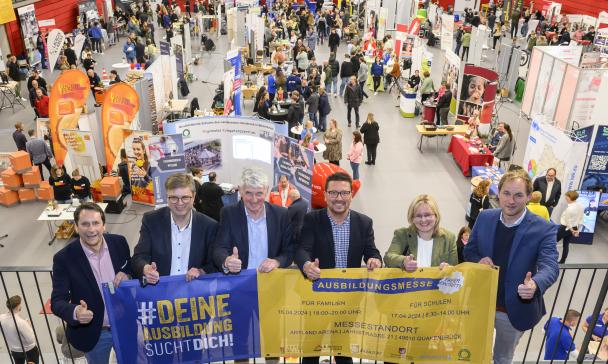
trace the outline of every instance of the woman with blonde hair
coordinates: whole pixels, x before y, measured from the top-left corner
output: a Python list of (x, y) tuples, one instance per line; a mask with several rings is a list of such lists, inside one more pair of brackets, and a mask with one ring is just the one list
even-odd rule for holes
[(485, 209), (489, 209), (491, 207), (488, 194), (491, 183), (491, 180), (485, 179), (480, 181), (471, 194), (469, 200), (470, 204), (469, 223), (469, 228), (472, 229), (480, 212)]
[(366, 122), (361, 126), (360, 131), (364, 138), (364, 143), (366, 147), (367, 153), (367, 159), (365, 164), (370, 165), (375, 165), (376, 157), (377, 146), (379, 143), (379, 124), (375, 121), (373, 113), (368, 113)]
[(338, 128), (336, 119), (331, 119), (329, 123), (329, 127), (324, 134), (324, 142), (326, 146), (326, 149), (323, 153), (323, 157), (331, 163), (339, 166), (339, 162), (342, 158), (342, 131)]
[(409, 272), (413, 272), (420, 268), (438, 266), (442, 268), (448, 265), (454, 265), (458, 264), (457, 246), (455, 236), (452, 232), (440, 227), (441, 216), (437, 203), (432, 196), (424, 194), (416, 197), (409, 206), (407, 215), (409, 226), (395, 230), (393, 239), (389, 248), (384, 257), (386, 267), (401, 268)]
[(539, 191), (534, 191), (531, 195), (530, 201), (527, 205), (528, 210), (533, 213), (543, 218), (547, 221), (550, 221), (550, 216), (547, 207), (540, 204), (542, 197), (542, 193)]

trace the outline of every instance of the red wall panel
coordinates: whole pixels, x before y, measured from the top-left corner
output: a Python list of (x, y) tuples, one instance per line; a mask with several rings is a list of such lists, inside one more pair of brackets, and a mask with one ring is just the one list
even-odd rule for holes
[[(65, 32), (71, 32), (77, 26), (78, 6), (78, 0), (45, 0), (34, 3), (36, 16), (37, 20), (55, 19), (55, 27)], [(17, 54), (21, 54), (24, 50), (24, 44), (22, 37), (18, 15), (17, 20), (6, 24), (5, 25), (12, 53)], [(98, 10), (102, 15), (103, 11), (103, 0), (96, 0)]]

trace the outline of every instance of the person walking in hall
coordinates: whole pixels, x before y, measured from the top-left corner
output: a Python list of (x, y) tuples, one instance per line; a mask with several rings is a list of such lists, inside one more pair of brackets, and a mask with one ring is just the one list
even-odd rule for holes
[[(96, 204), (89, 201), (78, 206), (74, 213), (74, 221), (78, 237), (53, 256), (51, 309), (54, 314), (66, 322), (66, 336), (69, 343), (78, 350), (83, 351), (89, 364), (107, 364), (113, 347), (112, 332), (101, 290), (102, 284), (111, 282), (118, 287), (121, 281), (129, 279), (131, 272), (131, 259), (129, 246), (124, 236), (105, 233), (105, 212)], [(136, 335), (135, 329), (131, 334)]]
[(556, 227), (525, 208), (532, 192), (532, 181), (524, 169), (505, 172), (499, 183), (499, 209), (488, 209), (480, 213), (464, 251), (466, 261), (500, 267), (499, 272), (495, 319), (495, 338), (493, 356), (494, 364), (512, 364), (515, 349), (525, 331), (529, 330), (537, 324), (546, 312), (542, 295), (555, 283), (559, 274), (559, 267), (557, 263), (558, 252), (556, 246)]
[(564, 194), (567, 203), (567, 207), (563, 212), (560, 218), (560, 223), (556, 239), (559, 243), (561, 239), (563, 243), (562, 255), (559, 261), (560, 264), (564, 264), (568, 256), (570, 240), (574, 237), (578, 237), (580, 233), (579, 228), (583, 226), (584, 214), (584, 207), (576, 202), (579, 196), (578, 191), (569, 191)]
[(330, 52), (336, 54), (340, 41), (340, 37), (337, 33), (336, 28), (332, 28), (328, 39), (328, 43), (330, 50)]
[(19, 122), (14, 124), (15, 130), (12, 135), (14, 141), (18, 151), (26, 151), (27, 138), (24, 133), (24, 124), (21, 122)]
[(540, 204), (546, 207), (549, 213), (549, 216), (551, 216), (553, 210), (557, 205), (559, 201), (561, 194), (561, 184), (560, 180), (555, 177), (557, 173), (555, 168), (552, 167), (548, 169), (545, 175), (534, 179), (533, 190), (538, 191), (543, 195), (540, 201)]
[(470, 45), (471, 39), (471, 32), (466, 30), (465, 30), (462, 36), (462, 47), (463, 51), (462, 52), (461, 59), (466, 62), (468, 59)]
[(341, 82), (339, 92), (340, 96), (345, 97), (345, 90), (347, 86), (350, 82), (350, 78), (354, 75), (354, 68), (352, 63), (350, 54), (345, 54), (345, 58), (340, 67), (340, 74)]
[(360, 127), (360, 123), (359, 108), (361, 104), (363, 99), (362, 90), (357, 82), (357, 78), (354, 75), (350, 77), (349, 85), (346, 88), (344, 95), (344, 100), (347, 106), (347, 115), (348, 127), (352, 126), (351, 125), (351, 110), (355, 109), (354, 110), (355, 114), (356, 126), (358, 128)]
[(517, 32), (521, 15), (520, 9), (517, 7), (512, 11), (510, 19), (511, 27), (511, 38), (515, 38), (517, 36)]
[(348, 152), (347, 158), (350, 162), (351, 167), (353, 175), (352, 176), (353, 180), (359, 180), (359, 167), (362, 160), (363, 146), (361, 133), (355, 129), (352, 134), (353, 139)]
[(132, 267), (135, 277), (140, 278), (144, 284), (156, 284), (162, 276), (186, 275), (186, 281), (190, 281), (202, 275), (217, 272), (210, 255), (211, 247), (216, 238), (217, 228), (217, 222), (211, 218), (193, 209), (196, 191), (193, 177), (184, 173), (176, 173), (168, 177), (165, 183), (167, 206), (144, 214), (141, 224), (139, 240), (135, 247), (132, 262)]
[(446, 229), (440, 227), (441, 215), (436, 201), (432, 196), (424, 194), (416, 197), (409, 206), (407, 216), (409, 227), (395, 230), (392, 241), (384, 257), (386, 267), (400, 268), (408, 272), (415, 272), (418, 268), (435, 267), (442, 269), (447, 266), (458, 264), (457, 246), (454, 234)]
[(485, 179), (479, 182), (479, 183), (472, 192), (469, 199), (470, 208), (469, 215), (468, 219), (469, 223), (468, 225), (470, 229), (473, 229), (478, 216), (481, 211), (491, 208), (489, 195), (489, 190), (491, 183), (490, 179)]
[[(296, 263), (305, 276), (312, 281), (319, 279), (321, 275), (321, 269), (342, 268), (360, 268), (363, 261), (366, 265), (367, 269), (371, 271), (382, 266), (381, 256), (375, 244), (374, 237), (373, 222), (371, 218), (350, 208), (352, 197), (352, 179), (347, 173), (338, 172), (326, 178), (325, 187), (325, 199), (327, 203), (327, 208), (314, 210), (305, 215), (300, 237), (300, 242), (295, 259)], [(335, 356), (336, 364), (353, 364), (352, 358), (340, 356)], [(319, 364), (319, 357), (304, 357), (301, 364)]]
[(338, 93), (338, 77), (340, 70), (340, 65), (336, 59), (335, 53), (331, 52), (329, 57), (329, 61), (328, 63), (331, 68), (331, 73), (330, 71), (331, 79), (331, 84), (326, 84), (326, 89), (329, 94), (331, 94), (332, 88), (331, 86), (333, 85), (334, 97), (337, 97)]
[(213, 250), (213, 258), (216, 266), (220, 268), (226, 274), (237, 274), (244, 269), (256, 269), (261, 272), (267, 273), (277, 268), (285, 268), (291, 265), (294, 257), (295, 249), (292, 238), (292, 232), (287, 209), (265, 201), (269, 191), (269, 183), (268, 176), (259, 168), (247, 168), (242, 171), (239, 193), (242, 197), (241, 201), (237, 204), (226, 206), (222, 209), (218, 234)]
[(325, 87), (321, 86), (319, 89), (319, 104), (318, 108), (319, 116), (319, 125), (318, 130), (325, 133), (327, 126), (327, 117), (331, 111), (331, 106), (329, 102), (329, 96), (325, 90)]
[(375, 121), (373, 113), (368, 113), (366, 120), (360, 129), (360, 133), (363, 134), (363, 140), (366, 147), (367, 155), (366, 165), (375, 165), (377, 147), (380, 141), (379, 134), (379, 124)]
[(39, 364), (39, 350), (36, 344), (36, 339), (31, 322), (22, 318), (19, 313), (22, 311), (22, 298), (17, 295), (11, 297), (6, 301), (7, 313), (0, 314), (0, 324), (11, 356), (15, 364), (35, 363)]
[(382, 77), (384, 72), (381, 60), (381, 58), (377, 56), (374, 62), (371, 67), (371, 73), (373, 81), (373, 85), (374, 95), (377, 95), (377, 92), (380, 86)]
[(496, 49), (496, 45), (498, 41), (501, 37), (503, 33), (503, 31), (504, 23), (501, 22), (494, 28), (492, 33), (493, 37), (493, 48), (491, 49), (495, 50)]
[(369, 68), (363, 57), (359, 57), (359, 68), (357, 74), (357, 80), (361, 89), (363, 97), (368, 98), (370, 98), (369, 97), (365, 91), (365, 85), (367, 81), (369, 73)]
[(52, 168), (50, 160), (53, 156), (50, 148), (46, 142), (41, 138), (35, 138), (35, 129), (31, 129), (27, 131), (30, 139), (26, 144), (26, 151), (29, 153), (32, 164), (38, 166), (42, 181), (44, 178), (42, 166), (43, 164), (50, 173)]
[(326, 146), (326, 149), (323, 153), (323, 158), (327, 160), (331, 163), (339, 166), (339, 163), (342, 158), (342, 130), (338, 127), (336, 119), (331, 119), (329, 123), (329, 127), (324, 134), (324, 142)]

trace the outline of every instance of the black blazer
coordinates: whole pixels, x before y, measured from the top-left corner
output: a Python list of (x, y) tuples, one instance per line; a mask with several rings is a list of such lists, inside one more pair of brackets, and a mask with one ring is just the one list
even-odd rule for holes
[[(334, 243), (331, 223), (327, 214), (327, 208), (312, 211), (306, 214), (300, 237), (300, 244), (296, 254), (296, 263), (302, 270), (305, 263), (318, 258), (321, 269), (335, 268), (335, 260)], [(348, 268), (360, 268), (363, 259), (366, 263), (369, 258), (383, 259), (375, 245), (374, 238), (373, 223), (371, 218), (350, 209), (350, 238), (347, 265)]]
[(296, 245), (299, 245), (299, 239), (303, 223), (304, 218), (308, 210), (308, 204), (306, 200), (299, 198), (291, 203), (291, 205), (287, 208), (289, 220), (291, 224), (292, 228), (293, 240)]
[(219, 222), (220, 218), (220, 212), (223, 206), (222, 196), (224, 195), (223, 189), (217, 184), (213, 182), (204, 182), (197, 191), (197, 194), (201, 200), (201, 212)]
[(558, 203), (561, 196), (561, 182), (556, 178), (555, 178), (553, 187), (550, 196), (547, 196), (547, 189), (548, 185), (547, 183), (546, 176), (536, 178), (533, 184), (533, 191), (539, 191), (543, 194), (540, 203), (540, 204), (547, 207), (555, 207)]
[[(160, 276), (170, 275), (172, 255), (171, 220), (170, 211), (168, 207), (144, 213), (140, 230), (140, 238), (134, 249), (134, 253), (132, 261), (132, 268), (136, 277), (140, 278), (143, 274), (144, 265), (155, 262)], [(190, 253), (188, 267), (202, 268), (207, 273), (217, 272), (211, 261), (211, 253), (212, 245), (215, 240), (217, 231), (217, 222), (193, 209)]]
[[(97, 343), (102, 328), (105, 306), (93, 272), (79, 240), (75, 239), (53, 256), (53, 265), (51, 307), (53, 313), (67, 323), (66, 334), (69, 341), (76, 349), (86, 352), (91, 350)], [(131, 276), (131, 259), (129, 247), (124, 236), (112, 234), (103, 234), (111, 257), (115, 273), (122, 272)], [(92, 321), (84, 326), (74, 319), (74, 309), (80, 304), (80, 300), (84, 300), (94, 315)]]
[[(220, 223), (214, 250), (213, 257), (216, 267), (221, 269), (227, 257), (232, 254), (233, 247), (237, 247), (242, 264), (242, 269), (255, 269), (259, 267), (248, 267), (248, 261), (249, 247), (247, 218), (243, 201), (239, 201), (238, 204), (225, 206), (221, 211)], [(288, 213), (286, 208), (270, 204), (265, 201), (265, 208), (268, 239), (268, 257), (279, 261), (280, 267), (283, 268), (290, 266), (293, 262), (295, 247), (292, 240), (292, 228), (289, 222)]]

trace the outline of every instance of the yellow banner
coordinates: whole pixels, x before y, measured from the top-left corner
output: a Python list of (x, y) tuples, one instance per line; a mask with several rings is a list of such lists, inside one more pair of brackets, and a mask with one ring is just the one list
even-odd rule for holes
[(49, 98), (49, 119), (55, 158), (58, 165), (63, 165), (64, 160), (67, 153), (67, 145), (62, 131), (65, 129), (77, 129), (79, 119), (88, 96), (90, 92), (90, 85), (88, 77), (83, 71), (75, 70), (67, 70), (60, 74), (53, 85)]
[(441, 271), (437, 268), (425, 268), (413, 273), (406, 273), (399, 269), (380, 269), (370, 273), (365, 269), (339, 269), (323, 270), (321, 278), (314, 282), (305, 279), (299, 271), (281, 270), (267, 274), (258, 274), (258, 289), (262, 354), (266, 356), (318, 356), (335, 355), (402, 363), (417, 362), (438, 363), (467, 362), (478, 363), (491, 362), (492, 341), (498, 276), (498, 270), (485, 265), (466, 263)]
[(16, 20), (15, 9), (14, 11), (12, 0), (0, 0), (0, 24), (4, 24)]

